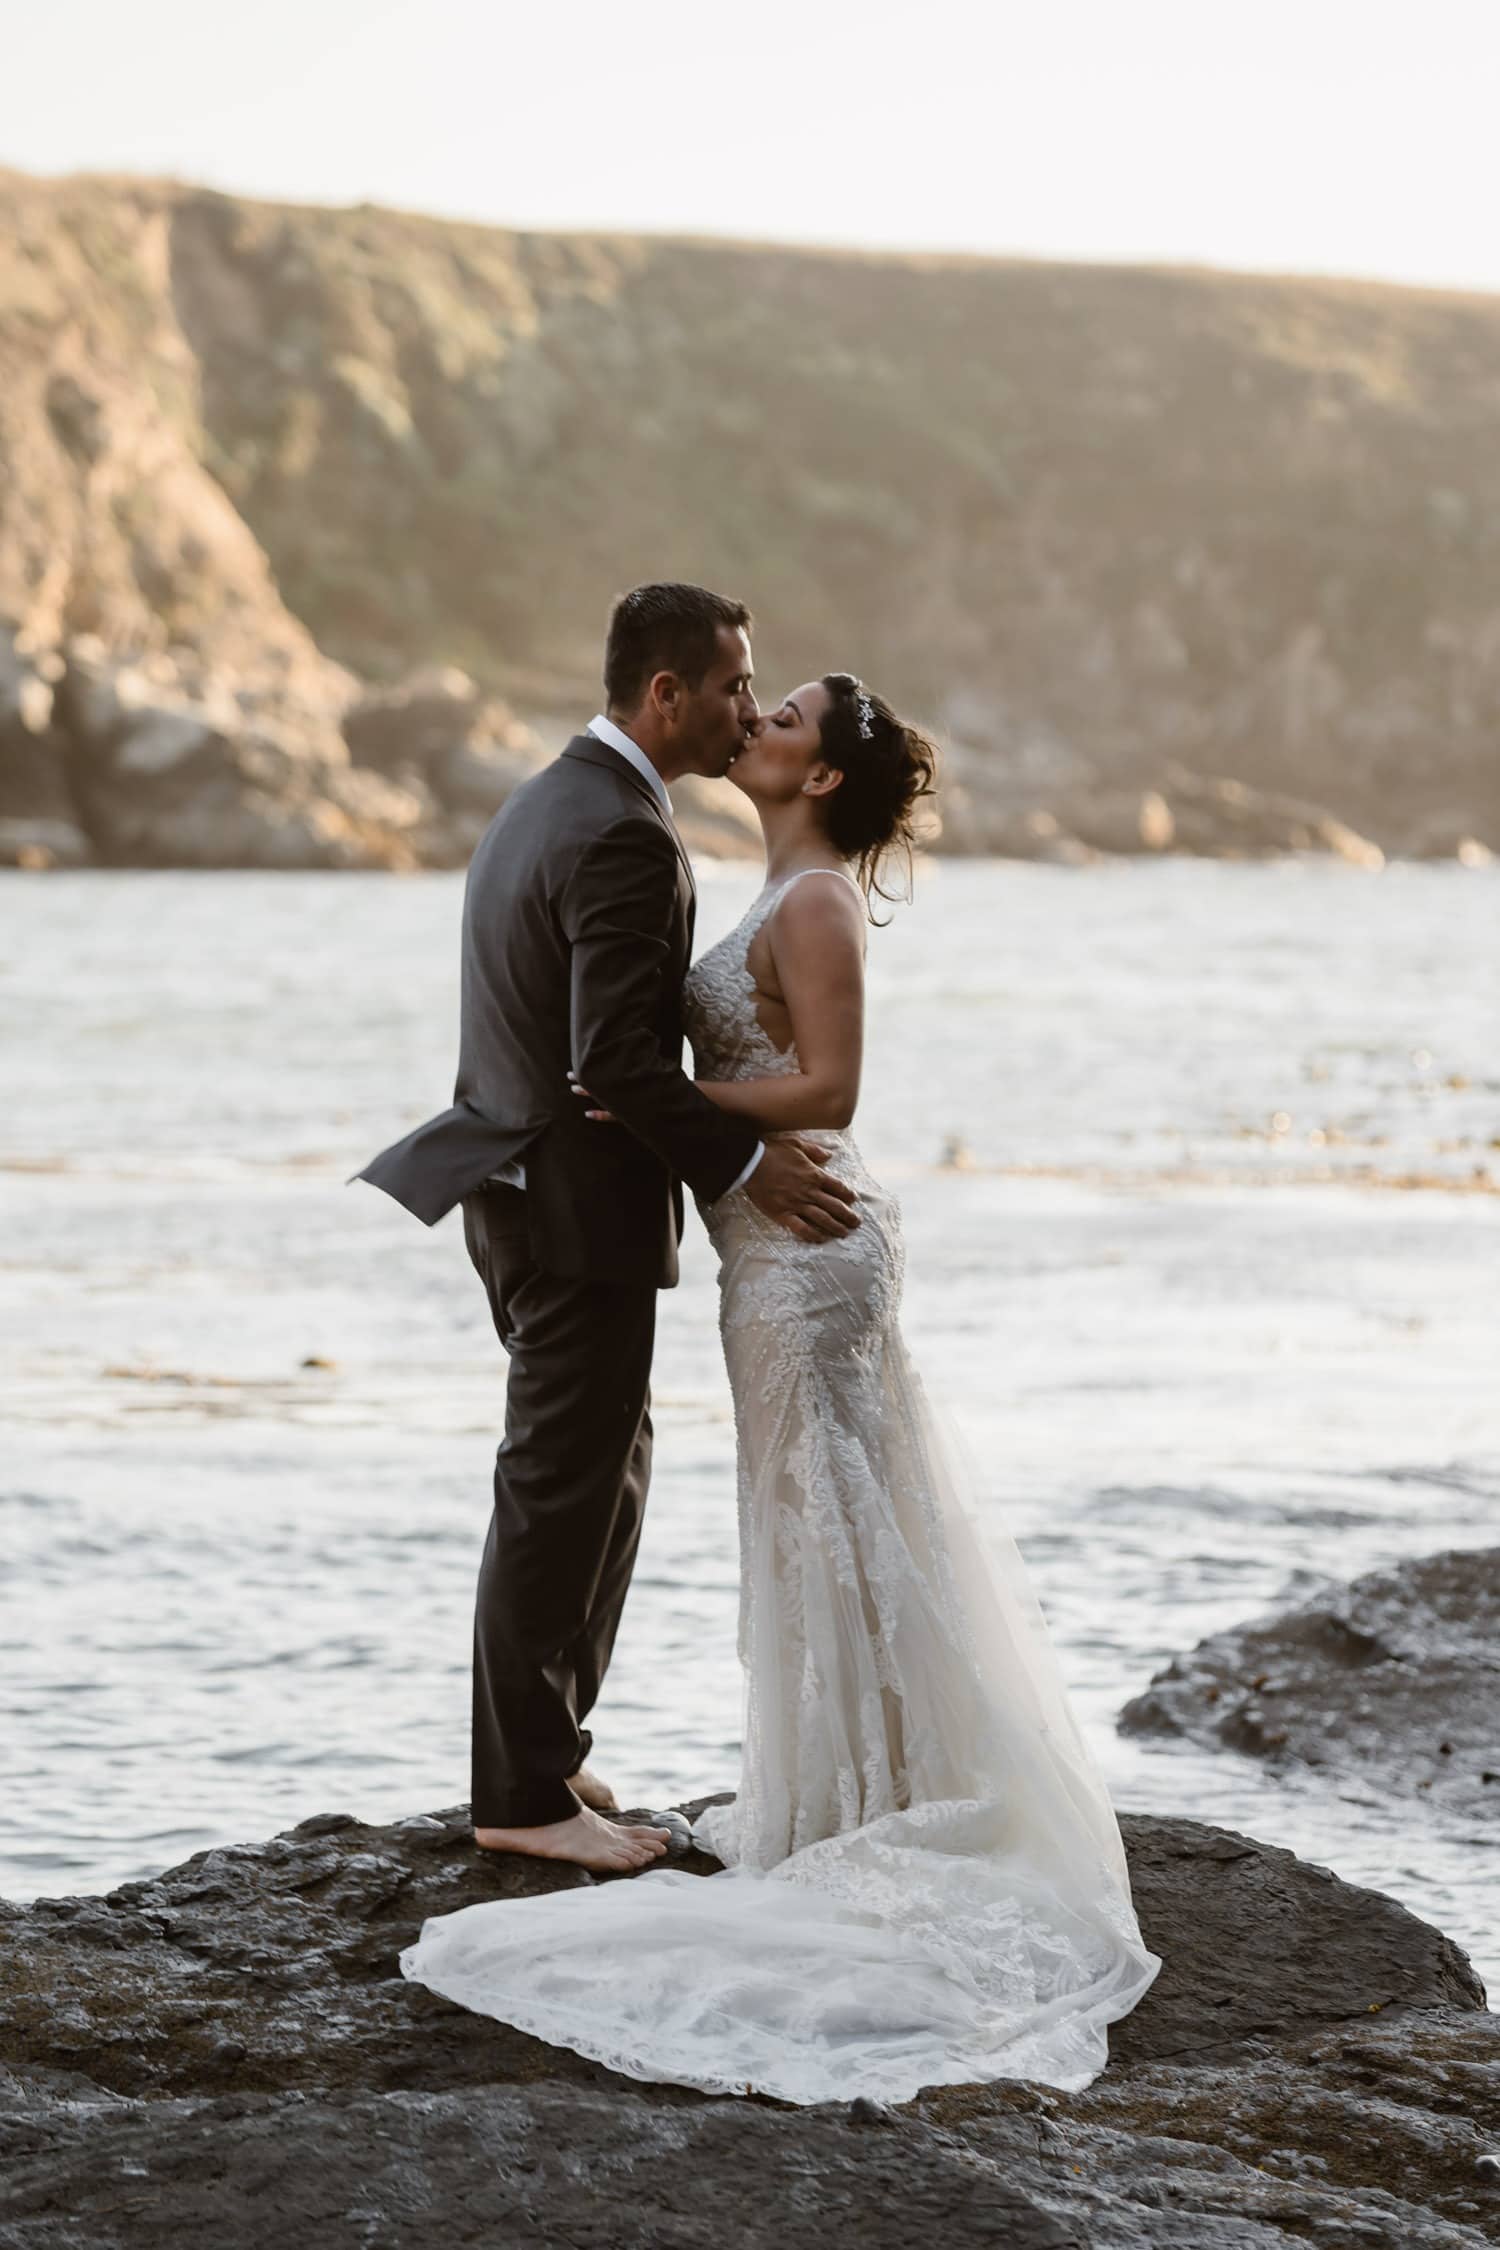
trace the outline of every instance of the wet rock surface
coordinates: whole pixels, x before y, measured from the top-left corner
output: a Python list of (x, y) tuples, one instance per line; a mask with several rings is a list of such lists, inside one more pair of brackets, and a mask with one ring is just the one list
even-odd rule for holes
[(1178, 1738), (1376, 1785), (1385, 1793), (1467, 1823), (1500, 1821), (1500, 1548), (1443, 1553), (1366, 1576), (1314, 1598), (1283, 1615), (1212, 1636), (1169, 1665), (1121, 1711), (1119, 1723), (1125, 1733)]
[[(938, 2090), (896, 2110), (860, 2102), (803, 2110), (638, 2084), (453, 2005), (401, 1977), (396, 1958), (426, 1916), (480, 1900), (587, 1883), (582, 1871), (475, 1853), (459, 1806), (384, 1827), (329, 1813), (263, 1843), (221, 1848), (105, 1896), (0, 1905), (0, 2244), (7, 2250), (229, 2242), (405, 2245), (428, 2240), (674, 2250), (719, 2243), (813, 2246), (837, 2235), (877, 2246), (935, 2239), (1014, 2246), (1182, 2245), (1184, 2250), (1303, 2241), (1446, 2246), (1500, 2239), (1500, 2195), (1478, 2163), (1500, 2140), (1500, 2029), (1459, 1949), (1394, 1903), (1251, 1839), (1183, 1820), (1126, 1816), (1123, 1824), (1143, 1929), (1166, 1966), (1139, 2009), (1112, 2033), (1110, 2069), (1075, 2097), (1015, 2082)], [(708, 1874), (714, 1862), (689, 1852), (677, 1864)]]

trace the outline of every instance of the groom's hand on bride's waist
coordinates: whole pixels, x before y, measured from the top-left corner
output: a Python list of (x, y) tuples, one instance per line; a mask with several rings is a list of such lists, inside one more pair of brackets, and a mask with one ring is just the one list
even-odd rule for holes
[[(763, 1153), (743, 1189), (762, 1211), (804, 1241), (823, 1242), (846, 1235), (859, 1225), (854, 1191), (822, 1167), (830, 1152), (823, 1143), (792, 1135), (765, 1143)], [(588, 1108), (585, 1115), (592, 1121), (613, 1125), (619, 1120), (605, 1108)], [(594, 1098), (569, 1069), (572, 1094), (587, 1103)]]
[(824, 1242), (846, 1235), (859, 1225), (855, 1192), (823, 1167), (830, 1149), (815, 1140), (790, 1136), (767, 1141), (764, 1155), (744, 1186), (744, 1193), (767, 1215), (806, 1242)]

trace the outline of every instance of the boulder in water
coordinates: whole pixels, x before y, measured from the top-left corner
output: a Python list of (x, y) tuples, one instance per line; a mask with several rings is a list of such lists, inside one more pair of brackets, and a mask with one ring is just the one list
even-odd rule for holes
[(1469, 1822), (1500, 1819), (1500, 1548), (1445, 1552), (1362, 1577), (1282, 1614), (1215, 1634), (1167, 1666), (1120, 1712), (1119, 1727), (1128, 1734), (1186, 1738), (1205, 1748), (1226, 1748), (1288, 1766), (1325, 1770), (1334, 1778), (1357, 1773), (1403, 1803), (1428, 1802)]

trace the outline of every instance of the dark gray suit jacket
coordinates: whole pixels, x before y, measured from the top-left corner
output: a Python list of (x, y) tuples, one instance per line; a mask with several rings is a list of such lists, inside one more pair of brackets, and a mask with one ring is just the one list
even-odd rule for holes
[[(555, 1274), (626, 1278), (653, 1271), (660, 1287), (676, 1283), (684, 1181), (707, 1201), (723, 1193), (748, 1163), (760, 1138), (752, 1124), (716, 1109), (682, 1071), (682, 984), (690, 962), (696, 893), (681, 839), (647, 783), (614, 749), (585, 733), (511, 795), (476, 846), (466, 880), (462, 931), (460, 1050), (453, 1105), (375, 1156), (359, 1173), (431, 1225), (509, 1158), (524, 1158), (531, 1243), (540, 1264)], [(619, 1125), (590, 1123), (566, 1076), (570, 1067)]]

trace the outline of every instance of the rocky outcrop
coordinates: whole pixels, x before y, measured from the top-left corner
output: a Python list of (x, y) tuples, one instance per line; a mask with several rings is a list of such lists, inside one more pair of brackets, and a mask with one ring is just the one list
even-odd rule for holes
[(514, 786), (545, 759), (536, 737), (502, 704), (453, 668), (368, 696), (335, 670), (323, 677), (318, 702), (252, 687), (196, 662), (159, 652), (128, 663), (113, 662), (97, 635), (78, 635), (59, 649), (36, 650), (0, 626), (0, 805), (0, 865), (393, 868), (464, 866), (485, 826)]
[(1225, 1748), (1277, 1764), (1325, 1770), (1332, 1781), (1355, 1774), (1393, 1798), (1471, 1824), (1500, 1820), (1500, 1548), (1444, 1553), (1366, 1576), (1318, 1596), (1285, 1614), (1216, 1634), (1164, 1669), (1121, 1712), (1119, 1725), (1130, 1734), (1186, 1738), (1204, 1747)]
[(400, 1977), (396, 1959), (425, 1916), (489, 1897), (588, 1882), (578, 1870), (475, 1855), (462, 1807), (377, 1828), (330, 1813), (264, 1843), (218, 1849), (107, 1895), (1, 1908), (0, 2243), (18, 2250), (265, 2242), (404, 2245), (443, 2240), (683, 2250), (734, 2243), (820, 2247), (830, 2232), (877, 2247), (940, 2239), (1007, 2246), (1247, 2250), (1305, 2240), (1444, 2250), (1500, 2236), (1500, 2199), (1480, 2161), (1500, 2134), (1500, 2030), (1458, 1949), (1392, 1902), (1245, 1837), (1175, 1819), (1124, 1820), (1141, 1924), (1167, 1965), (1141, 2006), (1112, 2033), (1110, 2069), (1084, 2094), (1069, 2097), (1016, 2082), (936, 2091), (893, 2111), (862, 2103), (798, 2110), (639, 2085), (451, 2004)]
[[(961, 752), (945, 761), (943, 837), (947, 850), (1082, 865), (1103, 857), (1179, 853), (1210, 857), (1265, 858), (1292, 852), (1321, 852), (1371, 870), (1385, 865), (1386, 852), (1322, 806), (1286, 793), (1254, 788), (1233, 778), (1196, 775), (1172, 762), (1146, 785), (1111, 787), (1080, 779), (1049, 789), (1045, 805), (1034, 801), (1034, 792), (1000, 786), (980, 761)], [(1455, 856), (1474, 866), (1488, 864), (1492, 854), (1475, 837), (1455, 831), (1435, 856)]]
[[(0, 626), (0, 821), (0, 865), (351, 868), (463, 867), (495, 811), (551, 755), (508, 705), (452, 666), (425, 670), (392, 687), (364, 692), (342, 677), (319, 714), (275, 696), (267, 701), (222, 676), (159, 654), (124, 664), (111, 661), (96, 635), (79, 635), (63, 649), (30, 652), (25, 639)], [(721, 858), (747, 855), (759, 848), (759, 829), (744, 799), (690, 778), (674, 787), (678, 825), (690, 849)]]
[(221, 673), (162, 655), (113, 666), (96, 636), (72, 640), (64, 655), (56, 698), (71, 796), (98, 860), (107, 865), (310, 867), (417, 864), (401, 840), (418, 816), (413, 801), (354, 767), (338, 730), (336, 696), (314, 709), (256, 695)]
[[(618, 588), (648, 574), (691, 575), (744, 594), (756, 609), (762, 676), (775, 687), (847, 663), (929, 724), (950, 749), (944, 847), (1076, 860), (1100, 851), (1423, 853), (1480, 861), (1500, 844), (1500, 598), (1491, 528), (1500, 515), (1495, 365), (1500, 298), (1336, 280), (1007, 260), (858, 256), (760, 246), (513, 233), (392, 212), (264, 205), (166, 182), (0, 176), (0, 610), (45, 676), (83, 636), (156, 691), (228, 740), (171, 785), (207, 773), (199, 815), (167, 803), (153, 748), (76, 801), (28, 719), (19, 754), (0, 753), (1, 853), (131, 852), (203, 855), (222, 812), (221, 855), (297, 864), (407, 864), (455, 858), (514, 747), (495, 698), (553, 743), (596, 705), (601, 624)], [(467, 675), (448, 795), (338, 753), (348, 703), (370, 694), (423, 704), (452, 665)], [(700, 810), (704, 848), (743, 848), (735, 809)]]

